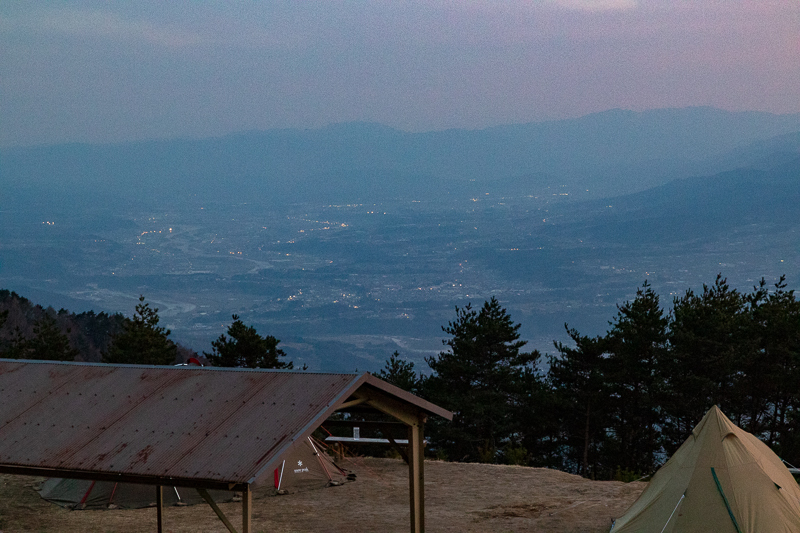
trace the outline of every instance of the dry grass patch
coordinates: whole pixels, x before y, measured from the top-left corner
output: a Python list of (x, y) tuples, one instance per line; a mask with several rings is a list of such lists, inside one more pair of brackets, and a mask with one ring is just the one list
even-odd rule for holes
[[(450, 463), (430, 461), (425, 463), (426, 525), (430, 532), (488, 532), (599, 533), (608, 531), (612, 518), (620, 516), (642, 491), (645, 483), (597, 482), (553, 470), (510, 466)], [(253, 515), (255, 531), (282, 533), (319, 532), (342, 533), (375, 531), (385, 533), (408, 530), (408, 491), (407, 466), (400, 460), (354, 457), (346, 467), (358, 473), (358, 481), (341, 486), (278, 497), (266, 497), (263, 491), (257, 491)], [(5, 533), (20, 531), (56, 531), (65, 533), (102, 532), (153, 532), (156, 527), (156, 509), (97, 511), (68, 511), (40, 499), (34, 488), (39, 480), (27, 477), (0, 475), (0, 532)], [(173, 532), (226, 532), (225, 528), (207, 505), (165, 508), (165, 530)], [(219, 505), (237, 528), (241, 526), (241, 503), (225, 503)]]

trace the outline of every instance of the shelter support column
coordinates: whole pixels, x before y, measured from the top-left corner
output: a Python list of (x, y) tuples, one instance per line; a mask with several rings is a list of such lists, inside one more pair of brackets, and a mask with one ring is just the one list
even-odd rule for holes
[(230, 533), (237, 533), (235, 529), (232, 524), (218, 506), (206, 489), (198, 488), (197, 491), (201, 496), (211, 507), (220, 520), (221, 520), (226, 527)]
[(408, 427), (408, 451), (410, 506), (410, 524), (412, 533), (424, 533), (425, 526), (424, 511), (424, 427), (425, 419), (424, 415), (418, 415), (416, 422), (411, 423)]
[(252, 533), (252, 528), (251, 524), (252, 518), (252, 490), (248, 484), (242, 492), (242, 533)]
[(157, 529), (158, 533), (163, 533), (163, 488), (160, 484), (155, 487), (156, 493), (157, 521)]

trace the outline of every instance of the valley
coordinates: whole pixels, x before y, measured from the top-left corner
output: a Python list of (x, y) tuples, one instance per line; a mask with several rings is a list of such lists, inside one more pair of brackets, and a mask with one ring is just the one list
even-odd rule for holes
[(623, 222), (635, 209), (628, 205), (612, 214), (635, 238), (608, 225), (612, 204), (574, 200), (566, 187), (555, 194), (546, 189), (537, 195), (501, 196), (488, 192), (479, 196), (323, 205), (307, 201), (278, 206), (255, 203), (197, 202), (167, 209), (135, 205), (115, 209), (99, 206), (78, 212), (50, 207), (19, 212), (4, 209), (0, 253), (0, 285), (42, 304), (77, 312), (88, 310), (131, 313), (140, 293), (157, 308), (173, 339), (199, 352), (210, 351), (210, 342), (225, 331), (234, 313), (263, 333), (277, 336), (289, 359), (316, 371), (378, 370), (394, 349), (425, 370), (424, 357), (441, 351), (442, 327), (454, 317), (454, 306), (477, 305), (495, 295), (508, 309), (530, 347), (552, 353), (553, 340), (565, 341), (564, 322), (586, 334), (602, 334), (618, 303), (632, 298), (643, 281), (651, 283), (666, 304), (689, 288), (699, 289), (721, 272), (736, 286), (748, 291), (763, 276), (771, 283), (784, 273), (793, 287), (800, 278), (800, 226), (794, 221), (779, 226), (766, 220), (741, 226), (731, 221), (725, 232), (703, 235), (703, 228), (669, 236), (647, 234), (645, 225)]

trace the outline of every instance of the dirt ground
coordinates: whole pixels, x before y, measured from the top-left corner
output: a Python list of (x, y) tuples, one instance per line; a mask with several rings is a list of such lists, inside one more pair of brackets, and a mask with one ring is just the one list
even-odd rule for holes
[[(644, 489), (645, 483), (598, 482), (553, 470), (499, 465), (465, 464), (425, 461), (426, 530), (433, 532), (487, 532), (600, 533), (609, 531), (612, 518), (620, 516)], [(392, 459), (354, 458), (343, 466), (357, 473), (357, 481), (340, 486), (275, 497), (256, 496), (253, 515), (254, 531), (275, 533), (304, 532), (375, 532), (386, 533), (408, 531), (408, 471), (404, 462)], [(31, 531), (74, 533), (95, 532), (151, 532), (156, 530), (156, 510), (69, 511), (40, 499), (33, 488), (42, 478), (0, 475), (0, 533)], [(223, 532), (227, 531), (207, 504), (188, 507), (169, 507), (165, 509), (165, 530), (173, 532)], [(237, 529), (241, 527), (241, 503), (224, 503), (219, 505)]]

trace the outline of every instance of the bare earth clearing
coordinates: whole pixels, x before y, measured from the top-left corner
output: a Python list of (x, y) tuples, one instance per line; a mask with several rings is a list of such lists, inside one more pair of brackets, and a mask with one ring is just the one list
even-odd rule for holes
[[(553, 470), (522, 467), (425, 461), (426, 529), (432, 532), (490, 532), (599, 533), (608, 531), (612, 518), (620, 516), (644, 489), (646, 483), (597, 482)], [(358, 481), (341, 486), (278, 497), (261, 497), (257, 491), (253, 514), (254, 530), (258, 532), (408, 532), (408, 496), (407, 467), (402, 461), (392, 459), (352, 458), (345, 467), (357, 472)], [(0, 533), (19, 531), (56, 531), (65, 533), (102, 532), (151, 532), (156, 530), (156, 509), (97, 511), (68, 511), (42, 500), (32, 488), (41, 478), (0, 475)], [(225, 528), (207, 505), (165, 508), (165, 530), (173, 532), (226, 532)], [(241, 527), (241, 503), (226, 503), (219, 505), (237, 528)]]

